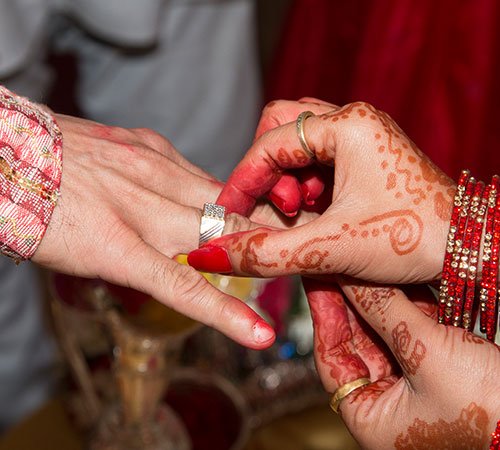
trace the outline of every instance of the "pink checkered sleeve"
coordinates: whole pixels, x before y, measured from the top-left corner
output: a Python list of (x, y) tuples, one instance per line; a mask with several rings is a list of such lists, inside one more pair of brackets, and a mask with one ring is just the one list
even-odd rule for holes
[(33, 256), (46, 230), (57, 201), (62, 173), (62, 135), (52, 115), (48, 109), (16, 95), (0, 85), (0, 252), (17, 260), (29, 259)]

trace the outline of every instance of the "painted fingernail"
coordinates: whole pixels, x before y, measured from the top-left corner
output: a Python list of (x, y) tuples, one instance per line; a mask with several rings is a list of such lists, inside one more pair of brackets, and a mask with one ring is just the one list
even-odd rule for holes
[(256, 323), (254, 324), (253, 328), (254, 338), (257, 343), (267, 343), (275, 339), (275, 335), (274, 331), (263, 319), (258, 319)]
[(228, 273), (234, 272), (232, 266), (227, 250), (225, 248), (211, 245), (207, 245), (203, 247), (193, 251), (188, 254), (188, 264), (197, 270), (205, 272)]
[(270, 200), (274, 203), (273, 204), (288, 217), (293, 217), (297, 215), (298, 211), (296, 210), (291, 211), (287, 210), (287, 204), (285, 200), (275, 194), (271, 192), (269, 195)]
[(315, 204), (315, 200), (310, 198), (311, 196), (311, 194), (307, 185), (302, 185), (301, 188), (302, 193), (304, 201), (305, 204), (311, 206)]

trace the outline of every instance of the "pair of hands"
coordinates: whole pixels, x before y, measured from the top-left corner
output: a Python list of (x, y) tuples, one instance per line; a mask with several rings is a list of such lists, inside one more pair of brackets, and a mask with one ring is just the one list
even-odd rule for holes
[[(413, 289), (410, 298), (400, 289), (373, 283), (422, 283), (439, 280), (455, 186), (404, 134), (388, 116), (363, 103), (352, 104), (342, 108), (309, 99), (299, 102), (278, 102), (267, 107), (263, 114), (254, 144), (228, 181), (217, 202), (242, 215), (251, 212), (257, 198), (266, 194), (284, 214), (300, 218), (306, 209), (317, 212), (303, 224), (286, 230), (263, 228), (222, 237), (191, 253), (189, 259), (196, 268), (211, 271), (229, 271), (236, 274), (271, 276), (295, 273), (316, 277), (303, 279), (315, 326), (315, 354), (317, 367), (325, 388), (331, 393), (346, 383), (362, 377), (370, 377), (372, 384), (349, 395), (341, 404), (342, 416), (355, 437), (364, 447), (385, 449), (392, 445), (398, 449), (422, 448), (485, 449), (500, 414), (499, 383), (500, 355), (498, 347), (460, 329), (438, 325), (435, 318), (436, 300), (426, 288)], [(319, 115), (305, 122), (307, 142), (317, 157), (315, 162), (300, 147), (294, 122), (298, 114), (308, 109)], [(343, 273), (352, 276), (327, 279), (331, 273)], [(221, 252), (227, 256), (221, 264)]]
[[(39, 264), (74, 275), (96, 277), (143, 291), (177, 310), (218, 329), (244, 345), (257, 349), (271, 345), (275, 334), (249, 307), (211, 287), (194, 269), (177, 264), (171, 257), (197, 247), (201, 205), (218, 197), (230, 210), (248, 215), (256, 199), (266, 193), (292, 219), (284, 220), (265, 207), (256, 207), (248, 219), (230, 213), (225, 232), (248, 230), (214, 241), (197, 256), (202, 263), (210, 264), (210, 249), (222, 249), (235, 273), (271, 276), (286, 273), (319, 274), (343, 272), (364, 279), (386, 283), (421, 282), (436, 279), (440, 273), (454, 185), (424, 157), (386, 116), (362, 104), (339, 109), (325, 103), (278, 102), (265, 110), (257, 133), (259, 137), (221, 194), (223, 185), (182, 158), (165, 139), (147, 130), (123, 130), (63, 116), (57, 118), (64, 135), (64, 168), (60, 199), (43, 241), (32, 259)], [(340, 385), (367, 373), (375, 384), (348, 397), (341, 405), (344, 418), (359, 441), (373, 447), (386, 448), (387, 439), (393, 439), (398, 448), (411, 448), (410, 441), (425, 435), (445, 442), (458, 429), (476, 442), (484, 442), (499, 410), (494, 393), (498, 387), (491, 375), (498, 371), (499, 357), (495, 347), (459, 330), (436, 326), (397, 289), (366, 286), (369, 298), (389, 298), (385, 302), (355, 299), (363, 283), (351, 280), (342, 286), (352, 303), (347, 305), (333, 283), (305, 280), (316, 329), (317, 366), (328, 391), (332, 392)], [(305, 109), (322, 115), (306, 121), (306, 137), (320, 164), (315, 164), (301, 151), (292, 121)], [(403, 368), (404, 378), (398, 378), (398, 364), (393, 363), (385, 348), (356, 314), (360, 314), (387, 343)], [(445, 398), (452, 389), (452, 402)], [(379, 295), (387, 289), (395, 294)], [(333, 165), (335, 161), (335, 185), (333, 181)], [(422, 359), (422, 343), (426, 350)]]

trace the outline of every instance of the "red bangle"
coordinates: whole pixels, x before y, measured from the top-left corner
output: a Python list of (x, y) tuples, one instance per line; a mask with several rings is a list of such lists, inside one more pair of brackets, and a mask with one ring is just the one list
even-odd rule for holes
[(487, 323), (487, 310), (488, 300), (492, 288), (496, 291), (496, 286), (491, 286), (491, 271), (492, 251), (495, 211), (498, 183), (498, 177), (494, 176), (492, 180), (488, 200), (488, 204), (486, 216), (486, 223), (483, 248), (483, 262), (482, 275), (480, 285), (480, 329), (481, 333), (486, 333)]
[(482, 196), (480, 205), (475, 219), (472, 237), (472, 241), (470, 251), (470, 255), (468, 276), (466, 286), (466, 294), (465, 298), (462, 324), (464, 328), (470, 331), (472, 330), (474, 321), (474, 306), (476, 282), (477, 277), (479, 253), (481, 240), (484, 224), (488, 198), (491, 186), (489, 185), (484, 188), (484, 184), (485, 183), (479, 182), (475, 190), (481, 189), (485, 190), (478, 195)]
[(486, 308), (486, 336), (489, 341), (494, 342), (495, 340), (498, 311), (497, 290), (498, 276), (498, 269), (500, 245), (500, 196), (497, 194), (493, 224), (493, 233), (491, 253), (489, 284)]
[(469, 170), (463, 170), (458, 181), (457, 188), (454, 199), (454, 204), (451, 217), (449, 232), (448, 232), (446, 249), (442, 273), (439, 296), (438, 319), (438, 323), (444, 323), (444, 317), (448, 299), (448, 294), (450, 278), (451, 265), (455, 243), (455, 238), (457, 230), (458, 220), (465, 192), (465, 187), (470, 175)]
[(444, 318), (444, 325), (451, 325), (454, 321), (453, 314), (454, 306), (462, 300), (459, 297), (461, 288), (465, 281), (466, 272), (461, 269), (461, 256), (465, 235), (465, 229), (472, 195), (474, 191), (476, 182), (474, 178), (470, 177), (467, 183), (459, 216), (455, 237), (454, 248), (449, 271), (448, 292)]
[(465, 233), (461, 250), (458, 272), (458, 279), (455, 294), (455, 300), (453, 310), (453, 325), (456, 327), (463, 327), (463, 320), (466, 286), (470, 279), (469, 275), (471, 271), (475, 273), (475, 268), (471, 261), (472, 239), (474, 229), (484, 184), (479, 181), (475, 186), (469, 209), (470, 213), (467, 218)]
[(496, 429), (491, 435), (491, 443), (489, 449), (490, 450), (500, 450), (500, 419), (497, 423)]

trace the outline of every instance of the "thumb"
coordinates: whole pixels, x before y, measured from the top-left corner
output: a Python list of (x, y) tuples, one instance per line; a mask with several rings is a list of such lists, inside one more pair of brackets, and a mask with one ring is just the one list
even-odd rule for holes
[(236, 275), (266, 277), (275, 277), (280, 275), (341, 273), (345, 271), (356, 250), (349, 238), (349, 234), (344, 231), (341, 226), (328, 224), (327, 220), (322, 216), (304, 225), (291, 228), (287, 230), (273, 230), (266, 228), (260, 228), (247, 232), (234, 233), (211, 241), (206, 245), (188, 254), (188, 263), (198, 270), (209, 272), (231, 273)]
[(115, 262), (118, 269), (104, 278), (113, 283), (130, 287), (150, 295), (157, 300), (183, 314), (218, 330), (230, 338), (241, 344), (254, 349), (268, 348), (273, 342), (275, 337), (273, 329), (256, 313), (248, 306), (237, 298), (225, 294), (214, 287), (201, 275), (190, 267), (182, 265), (162, 254), (144, 242), (138, 242), (133, 252), (129, 253), (126, 258), (120, 258)]

